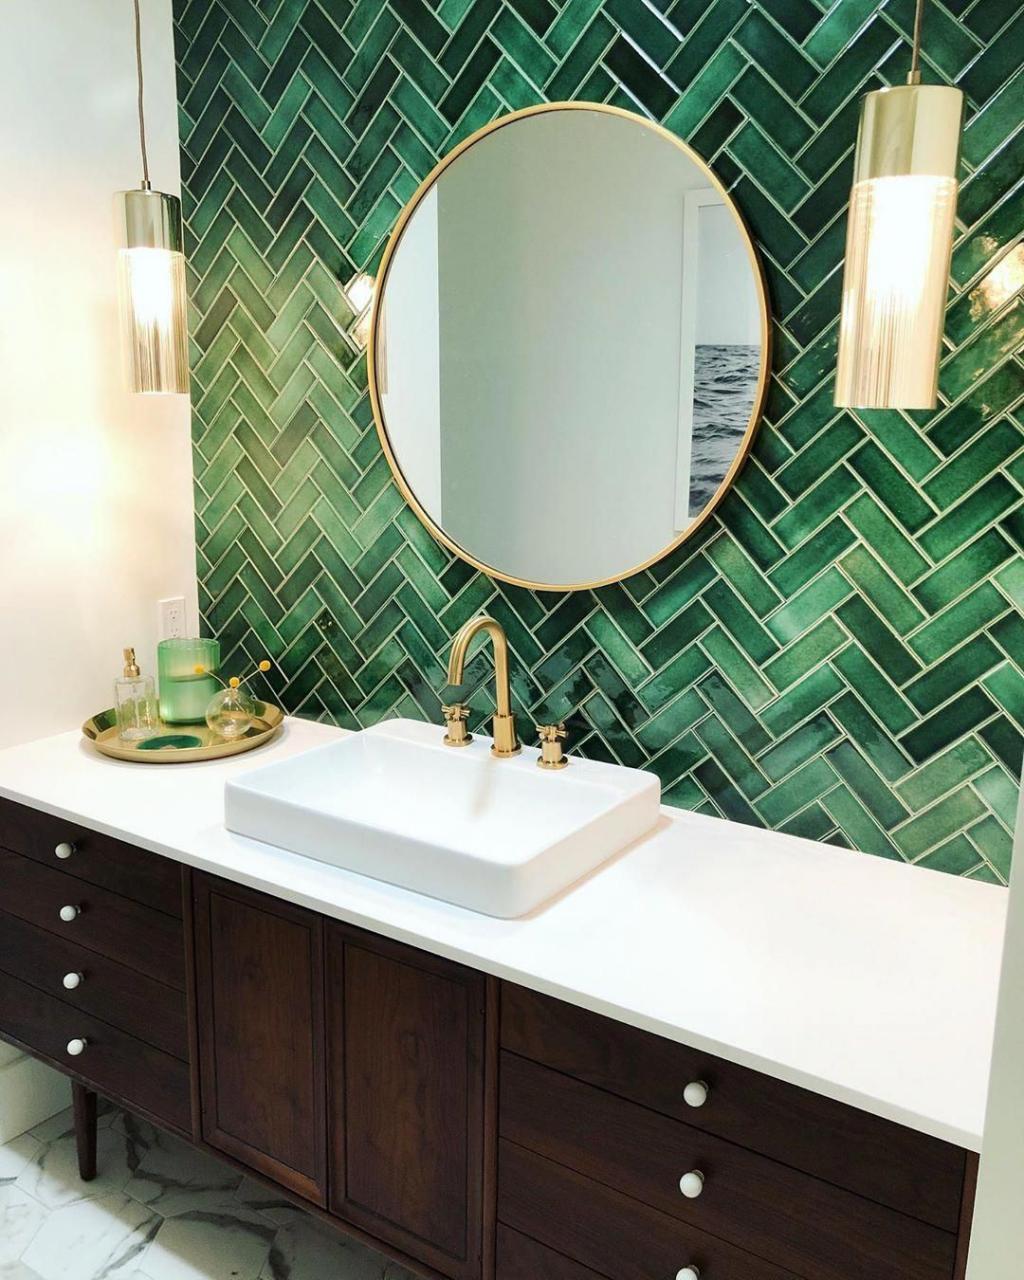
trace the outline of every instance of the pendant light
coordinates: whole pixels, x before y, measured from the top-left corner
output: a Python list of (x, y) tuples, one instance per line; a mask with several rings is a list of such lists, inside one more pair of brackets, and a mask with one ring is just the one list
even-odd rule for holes
[(121, 192), (116, 196), (119, 237), (119, 286), (121, 321), (129, 386), (134, 393), (188, 393), (185, 269), (180, 202), (177, 197), (153, 190), (150, 183), (145, 130), (141, 32), (139, 0), (133, 0), (138, 84), (138, 113), (143, 179), (139, 189)]
[(863, 98), (850, 203), (840, 327), (835, 402), (839, 407), (927, 409), (936, 407), (939, 364), (958, 186), (957, 177), (964, 96), (958, 88), (920, 84), (920, 43), (924, 0), (918, 0), (914, 28), (912, 62), (907, 84), (869, 93)]

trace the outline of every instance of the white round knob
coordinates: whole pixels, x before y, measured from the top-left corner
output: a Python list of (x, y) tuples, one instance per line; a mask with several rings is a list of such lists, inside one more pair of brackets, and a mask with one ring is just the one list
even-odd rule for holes
[(71, 857), (74, 852), (74, 845), (69, 842), (61, 842), (55, 848), (54, 852), (56, 857), (61, 860), (65, 860)]
[(697, 1169), (683, 1174), (679, 1181), (679, 1189), (683, 1196), (689, 1199), (693, 1199), (699, 1197), (703, 1191), (705, 1179), (703, 1173)]
[(75, 920), (80, 913), (80, 909), (76, 906), (68, 904), (61, 907), (59, 913), (60, 918), (64, 923), (69, 923)]
[(676, 1280), (699, 1280), (700, 1274), (699, 1269), (693, 1266), (686, 1266), (678, 1271), (676, 1275)]
[(80, 1056), (84, 1051), (88, 1043), (87, 1039), (81, 1038), (76, 1038), (69, 1041), (66, 1047), (67, 1053), (72, 1056)]
[(684, 1103), (693, 1108), (702, 1107), (706, 1102), (710, 1092), (707, 1084), (703, 1081), (692, 1081), (685, 1086), (683, 1093)]
[(63, 987), (68, 990), (73, 990), (79, 987), (83, 980), (83, 975), (78, 972), (69, 972), (63, 976), (62, 983)]

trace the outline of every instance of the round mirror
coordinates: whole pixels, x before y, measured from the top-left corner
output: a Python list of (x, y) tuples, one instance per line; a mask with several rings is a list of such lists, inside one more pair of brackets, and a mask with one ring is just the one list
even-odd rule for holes
[(659, 559), (700, 526), (724, 492), (748, 449), (766, 386), (769, 317), (755, 249), (728, 194), (703, 161), (665, 130), (619, 108), (567, 103), (515, 113), (472, 135), (433, 171), (403, 213), (382, 262), (372, 319), (369, 355), (370, 391), (380, 437), (401, 489), (427, 527), (453, 551), (494, 577), (540, 589), (578, 589), (621, 579)]

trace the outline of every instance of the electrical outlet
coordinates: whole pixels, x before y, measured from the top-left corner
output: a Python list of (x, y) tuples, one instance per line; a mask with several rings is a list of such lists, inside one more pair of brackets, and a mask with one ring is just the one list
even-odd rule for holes
[(184, 597), (174, 597), (158, 601), (158, 627), (160, 639), (182, 638), (186, 636), (186, 606)]

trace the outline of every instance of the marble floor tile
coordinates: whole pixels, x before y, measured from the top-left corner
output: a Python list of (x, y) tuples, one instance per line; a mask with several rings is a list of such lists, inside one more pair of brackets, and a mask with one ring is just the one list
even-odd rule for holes
[[(41, 1142), (47, 1143), (74, 1132), (73, 1109), (68, 1107), (29, 1130), (30, 1135)], [(97, 1128), (109, 1128), (119, 1113), (106, 1099), (99, 1099), (97, 1107)]]
[[(91, 1182), (85, 1183), (79, 1178), (76, 1145), (73, 1131), (62, 1133), (52, 1141), (42, 1142), (38, 1154), (20, 1173), (15, 1184), (48, 1207), (54, 1209), (81, 1200), (92, 1199), (122, 1190), (133, 1172), (129, 1162), (131, 1148), (123, 1133), (108, 1125), (98, 1131), (97, 1150), (97, 1177)], [(39, 1140), (34, 1130), (32, 1136)]]
[(44, 1280), (112, 1280), (134, 1271), (162, 1224), (161, 1219), (138, 1202), (120, 1193), (113, 1193), (90, 1199), (82, 1200), (53, 1209), (20, 1259)]
[(261, 1216), (274, 1224), (282, 1225), (290, 1221), (296, 1212), (294, 1204), (279, 1194), (247, 1177), (243, 1176), (240, 1184), (235, 1192), (235, 1198), (242, 1207)]
[(309, 1216), (293, 1209), (291, 1220), (278, 1231), (261, 1274), (260, 1280), (370, 1280), (414, 1280), (409, 1272), (389, 1262), (379, 1254), (353, 1241), (349, 1241), (325, 1228)]
[(137, 1117), (103, 1106), (98, 1143), (98, 1177), (91, 1184), (79, 1181), (71, 1111), (63, 1112), (0, 1148), (0, 1280), (414, 1280), (410, 1273), (379, 1254), (328, 1229), (280, 1195)]
[(37, 1272), (33, 1271), (22, 1262), (18, 1261), (8, 1264), (0, 1263), (0, 1280), (41, 1280)]
[(147, 1280), (257, 1280), (269, 1254), (276, 1230), (268, 1223), (246, 1222), (227, 1213), (193, 1212), (163, 1221), (154, 1239), (137, 1265)]
[(132, 1174), (124, 1186), (125, 1192), (167, 1218), (198, 1211), (220, 1211), (225, 1204), (233, 1204), (237, 1211), (240, 1206), (234, 1195), (243, 1177), (223, 1163), (144, 1122), (125, 1116), (119, 1128), (125, 1133), (131, 1154)]
[(19, 1261), (24, 1251), (48, 1218), (47, 1209), (32, 1197), (11, 1183), (0, 1187), (0, 1268), (11, 1265)]
[(29, 1165), (35, 1162), (44, 1151), (44, 1144), (28, 1134), (24, 1134), (0, 1146), (0, 1185), (15, 1181)]

